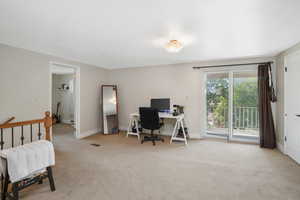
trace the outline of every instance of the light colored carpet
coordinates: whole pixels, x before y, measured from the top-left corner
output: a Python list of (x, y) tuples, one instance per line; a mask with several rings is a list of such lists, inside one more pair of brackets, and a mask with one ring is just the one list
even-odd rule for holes
[[(135, 137), (126, 138), (124, 134), (106, 136), (98, 134), (81, 140), (75, 140), (73, 134), (67, 131), (65, 134), (57, 132), (54, 141), (56, 152), (56, 165), (54, 169), (54, 174), (57, 192), (50, 192), (48, 181), (21, 192), (21, 199), (28, 199), (35, 200), (39, 199), (56, 200), (68, 199), (73, 200), (81, 200), (85, 199), (92, 200), (176, 200), (236, 200), (240, 199), (247, 200), (300, 200), (300, 166), (277, 151), (262, 149), (255, 145), (230, 143), (214, 140), (190, 140), (187, 148), (181, 144), (158, 143), (155, 147), (150, 143), (140, 144)], [(100, 147), (91, 146), (90, 143), (100, 143)], [(71, 128), (62, 129), (59, 130), (72, 130)]]

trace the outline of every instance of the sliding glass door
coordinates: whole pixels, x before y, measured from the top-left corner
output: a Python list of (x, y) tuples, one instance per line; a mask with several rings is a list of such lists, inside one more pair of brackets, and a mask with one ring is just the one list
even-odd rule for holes
[(233, 114), (232, 112), (233, 118), (233, 136), (238, 136), (236, 137), (242, 136), (257, 137), (259, 136), (258, 125), (258, 107), (257, 109), (258, 101), (258, 94), (257, 75), (257, 71), (246, 71), (244, 72), (233, 72), (233, 99), (232, 97), (233, 103)]
[(257, 70), (253, 69), (254, 70), (245, 70), (241, 71), (234, 70), (219, 72), (206, 72), (206, 134), (211, 135), (218, 136), (227, 138), (231, 140), (249, 140), (258, 141), (259, 133), (258, 125), (257, 92)]
[(229, 73), (208, 73), (206, 79), (206, 99), (207, 115), (206, 119), (207, 123), (207, 132), (211, 134), (221, 135), (225, 136), (229, 134), (229, 117), (228, 119), (229, 107), (228, 101), (229, 93)]

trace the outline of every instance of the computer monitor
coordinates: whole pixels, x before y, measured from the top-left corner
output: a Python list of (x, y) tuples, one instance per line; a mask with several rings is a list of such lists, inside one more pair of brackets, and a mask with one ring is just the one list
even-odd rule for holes
[(151, 99), (151, 108), (154, 108), (161, 112), (169, 112), (170, 110), (170, 98), (161, 98), (157, 99)]

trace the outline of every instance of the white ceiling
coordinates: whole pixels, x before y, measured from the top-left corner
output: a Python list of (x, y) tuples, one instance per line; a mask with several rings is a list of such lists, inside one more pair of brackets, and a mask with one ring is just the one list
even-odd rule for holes
[[(115, 68), (152, 65), (180, 63), (206, 60), (255, 56), (273, 55), (295, 44), (300, 41), (300, 0), (294, 0), (163, 0), (131, 0), (127, 1), (117, 0), (102, 1), (93, 0), (0, 0), (0, 43), (6, 44), (79, 61), (106, 68)], [(166, 52), (162, 47), (170, 39), (179, 39), (185, 46), (180, 53), (174, 54)]]

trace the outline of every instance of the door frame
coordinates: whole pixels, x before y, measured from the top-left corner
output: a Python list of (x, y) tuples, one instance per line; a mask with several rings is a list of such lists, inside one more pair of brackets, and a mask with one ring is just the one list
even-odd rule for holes
[[(240, 72), (253, 71), (258, 69), (258, 65), (251, 65), (249, 66), (238, 66), (219, 68), (207, 69), (203, 71), (204, 73), (203, 83), (205, 88), (203, 93), (204, 106), (203, 119), (205, 119), (204, 128), (204, 136), (210, 138), (216, 138), (227, 139), (227, 141), (246, 142), (257, 144), (259, 144), (259, 137), (251, 136), (233, 136), (233, 129), (232, 125), (233, 115), (232, 117), (233, 109), (233, 102), (231, 98), (232, 98), (233, 92), (233, 74), (236, 72)], [(207, 74), (212, 74), (214, 73), (228, 73), (229, 85), (229, 92), (228, 97), (229, 95), (228, 103), (229, 101), (228, 108), (228, 124), (230, 124), (228, 128), (228, 134), (220, 134), (208, 133), (207, 128), (207, 107), (206, 103), (207, 101), (206, 88)]]
[[(283, 101), (284, 107), (283, 105), (284, 113), (283, 111), (284, 116), (283, 125), (283, 153), (287, 155), (288, 155), (287, 144), (287, 143), (286, 139), (288, 134), (287, 133), (287, 125), (286, 127), (287, 119), (287, 110), (285, 101)], [(287, 66), (287, 56), (285, 55), (283, 59), (283, 65), (284, 65), (283, 67), (284, 79), (283, 83), (284, 91), (283, 93), (284, 97), (285, 98), (287, 94), (287, 75), (285, 71), (285, 69)]]
[(51, 116), (52, 114), (52, 82), (53, 66), (57, 66), (61, 67), (70, 68), (74, 69), (75, 78), (74, 83), (75, 87), (75, 104), (74, 102), (75, 107), (74, 111), (75, 121), (75, 130), (74, 134), (75, 138), (79, 139), (81, 135), (80, 134), (80, 67), (75, 65), (67, 64), (58, 62), (50, 61), (49, 64), (50, 74), (49, 72), (50, 87), (49, 91), (50, 95), (50, 100), (49, 98), (50, 105), (49, 105)]

